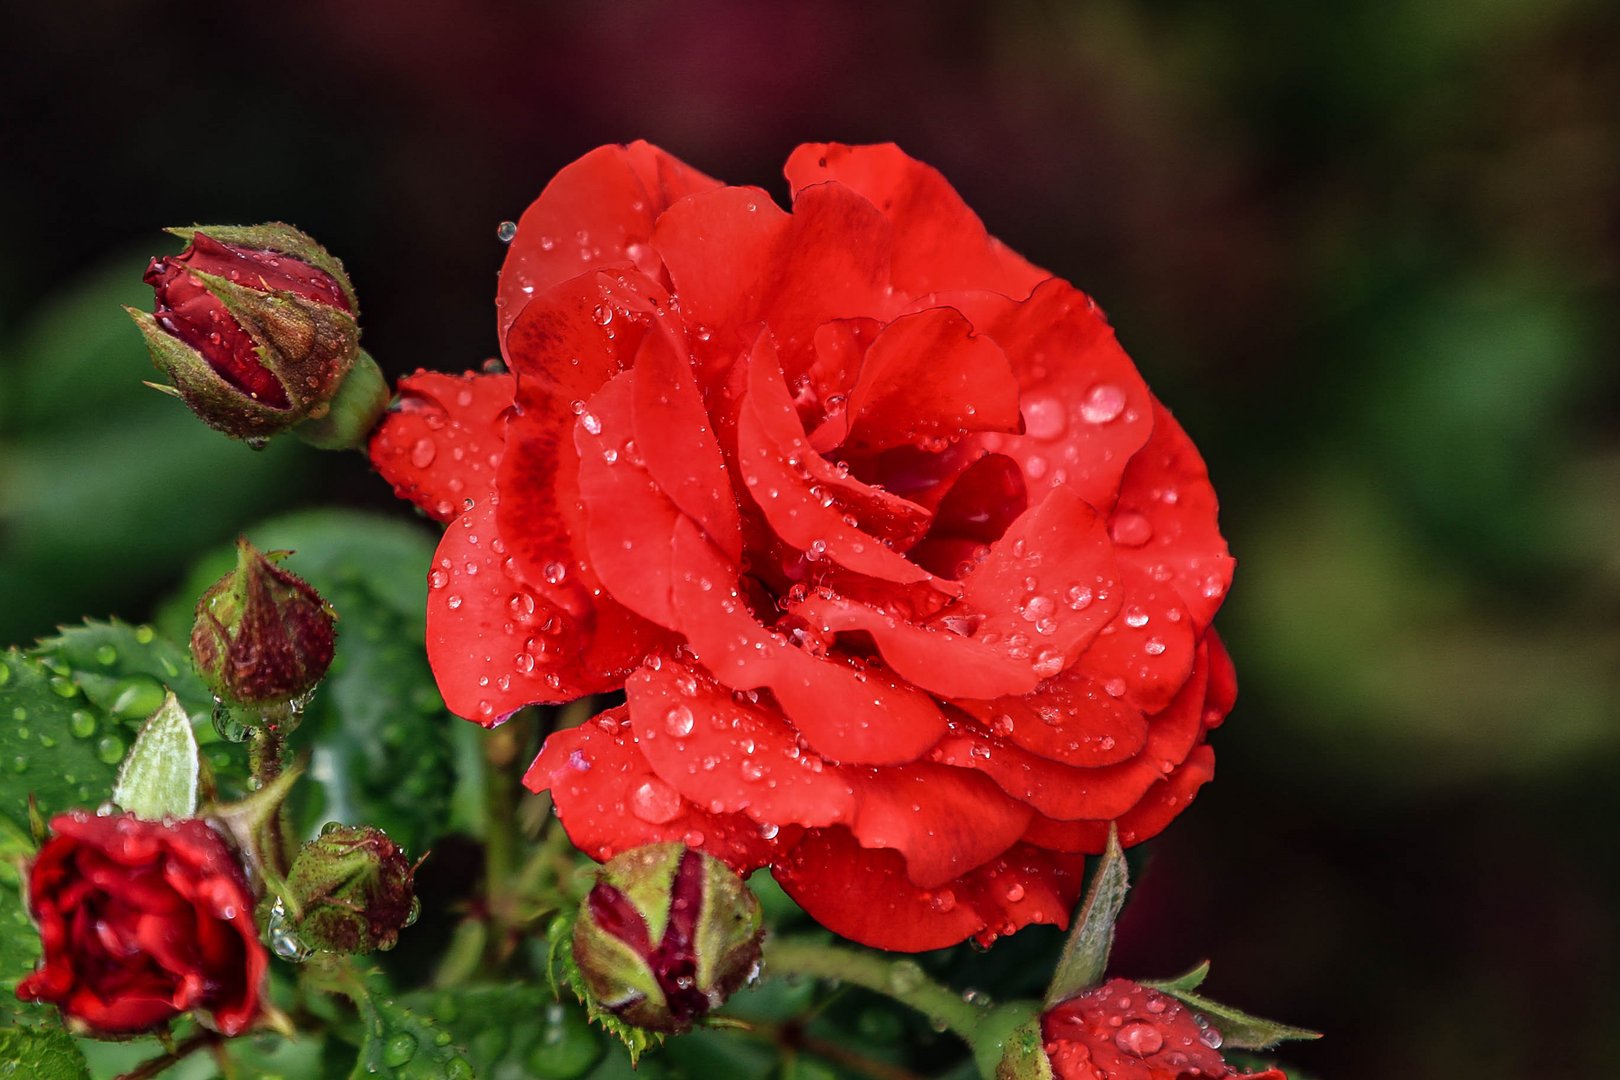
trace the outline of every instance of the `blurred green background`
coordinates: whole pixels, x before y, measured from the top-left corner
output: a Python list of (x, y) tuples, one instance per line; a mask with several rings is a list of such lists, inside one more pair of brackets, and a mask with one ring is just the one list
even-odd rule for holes
[(171, 223), (290, 219), (345, 259), (365, 306), (366, 345), (390, 372), (471, 367), (492, 353), (496, 222), (516, 217), (557, 167), (601, 142), (648, 136), (713, 175), (785, 194), (779, 166), (798, 140), (895, 141), (947, 174), (996, 235), (1096, 295), (1151, 384), (1189, 427), (1211, 465), (1240, 574), (1222, 619), (1243, 683), (1238, 710), (1216, 738), (1221, 776), (1155, 847), (1115, 953), (1120, 973), (1159, 977), (1210, 956), (1214, 996), (1329, 1033), (1289, 1057), (1321, 1076), (1608, 1075), (1620, 1053), (1616, 915), (1620, 903), (1620, 378), (1620, 8), (1575, 0), (1285, 2), (761, 4), (741, 0), (190, 5), (94, 0), (69, 6), (8, 4), (0, 57), (0, 187), (8, 256), (0, 262), (0, 643), (29, 641), (85, 614), (145, 618), (200, 552), (264, 517), (307, 505), (371, 506), (409, 518), (360, 459), (280, 446), (258, 455), (213, 435), (138, 381), (151, 375), (139, 337), (117, 305), (150, 303), (139, 276)]

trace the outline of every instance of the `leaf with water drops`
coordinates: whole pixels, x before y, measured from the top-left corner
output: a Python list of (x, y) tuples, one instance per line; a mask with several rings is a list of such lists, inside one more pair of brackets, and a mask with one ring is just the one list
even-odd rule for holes
[[(25, 833), (29, 829), (28, 798), (31, 793), (45, 818), (72, 807), (95, 807), (110, 797), (119, 765), (135, 735), (136, 720), (105, 713), (88, 700), (70, 677), (13, 649), (0, 655), (0, 772), (7, 779), (0, 787), (0, 814)], [(148, 712), (163, 702), (160, 694)]]
[(56, 1015), (52, 1007), (18, 1000), (14, 993), (15, 984), (34, 968), (40, 952), (40, 936), (26, 910), (21, 891), (21, 869), (23, 861), (33, 851), (33, 839), (26, 830), (19, 828), (6, 818), (0, 818), (0, 1027), (50, 1020)]
[(1202, 962), (1182, 975), (1163, 980), (1141, 980), (1142, 985), (1157, 989), (1169, 993), (1191, 992), (1197, 989), (1207, 977), (1210, 969), (1210, 964), (1207, 960)]
[(352, 997), (361, 1019), (363, 1043), (351, 1074), (351, 1080), (472, 1080), (476, 1073), (450, 1031), (393, 999), (380, 975), (375, 970), (353, 980)]
[(30, 1080), (88, 1080), (90, 1075), (84, 1055), (74, 1039), (66, 1030), (58, 1026), (0, 1029), (0, 1075), (26, 1077)]
[(424, 991), (402, 997), (402, 1003), (418, 1014), (431, 1016), (447, 1028), (463, 1048), (478, 1077), (522, 1076), (545, 1080), (572, 1080), (588, 1073), (603, 1056), (606, 1046), (599, 1032), (592, 1028), (581, 1006), (557, 1001), (547, 988), (538, 986), (514, 985), (465, 987), (436, 991)]
[[(224, 798), (238, 797), (246, 791), (246, 755), (226, 745), (212, 723), (214, 700), (192, 667), (184, 632), (176, 639), (150, 626), (133, 625), (114, 619), (60, 628), (56, 636), (41, 640), (31, 652), (64, 679), (70, 680), (98, 710), (127, 725), (138, 725), (163, 702), (165, 687), (174, 694), (189, 718), (209, 775)], [(92, 729), (97, 721), (89, 711), (74, 717), (80, 729)]]

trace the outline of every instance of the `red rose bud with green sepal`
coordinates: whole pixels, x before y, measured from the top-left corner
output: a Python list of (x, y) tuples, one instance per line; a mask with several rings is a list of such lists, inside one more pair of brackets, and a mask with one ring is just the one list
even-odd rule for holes
[(1250, 1077), (1254, 1080), (1287, 1080), (1283, 1071), (1271, 1069), (1261, 1073), (1238, 1072), (1222, 1058), (1223, 1033), (1208, 1017), (1192, 1010), (1171, 995), (1127, 979), (1117, 978), (1065, 1000), (1044, 1014), (1040, 1023), (1051, 1074), (1058, 1080), (1181, 1080)]
[(129, 311), (146, 338), (155, 366), (172, 380), (172, 389), (204, 422), (230, 436), (258, 443), (297, 425), (302, 438), (324, 447), (360, 446), (386, 406), (390, 392), (375, 364), (359, 347), (358, 304), (341, 264), (313, 239), (288, 225), (272, 223), (248, 227), (209, 226), (170, 230), (191, 242), (179, 255), (153, 259), (143, 279), (155, 289), (154, 312)]
[(719, 1005), (757, 970), (763, 933), (761, 906), (739, 876), (719, 860), (673, 841), (638, 848), (615, 857), (604, 866), (574, 925), (573, 954), (592, 1004), (634, 1026), (664, 1033), (681, 1033)]
[(415, 866), (382, 830), (373, 827), (332, 824), (319, 837), (305, 844), (295, 857), (287, 878), (287, 927), (308, 947), (334, 952), (359, 954), (394, 948), (400, 931), (414, 921), (417, 909), (413, 885)]
[(192, 655), (199, 674), (222, 704), (276, 723), (289, 719), (325, 674), (333, 659), (335, 644), (335, 613), (308, 583), (276, 564), (290, 552), (260, 553), (244, 538), (238, 540), (238, 565), (207, 590), (199, 602), (191, 638)]

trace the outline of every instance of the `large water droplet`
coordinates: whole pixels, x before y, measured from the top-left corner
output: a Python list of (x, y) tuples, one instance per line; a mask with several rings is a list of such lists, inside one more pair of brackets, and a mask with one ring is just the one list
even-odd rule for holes
[(1111, 384), (1099, 384), (1091, 389), (1081, 403), (1081, 415), (1088, 422), (1096, 424), (1106, 423), (1118, 417), (1125, 407), (1126, 397), (1123, 390)]
[(1156, 1053), (1162, 1048), (1164, 1040), (1163, 1034), (1154, 1025), (1139, 1021), (1134, 1021), (1123, 1025), (1114, 1037), (1115, 1045), (1123, 1052), (1139, 1058), (1145, 1058)]
[(669, 709), (665, 716), (665, 729), (671, 735), (679, 738), (689, 735), (693, 730), (695, 721), (693, 711), (685, 705), (676, 704)]
[(401, 1031), (390, 1036), (384, 1046), (383, 1060), (386, 1065), (392, 1068), (402, 1067), (413, 1059), (418, 1049), (418, 1040), (408, 1032)]
[(496, 231), (497, 239), (503, 243), (509, 243), (516, 237), (518, 230), (518, 224), (513, 221), (507, 220), (499, 223)]
[(671, 786), (656, 778), (650, 778), (635, 789), (630, 800), (632, 812), (640, 819), (651, 824), (663, 824), (677, 817), (681, 813), (682, 801), (680, 796)]

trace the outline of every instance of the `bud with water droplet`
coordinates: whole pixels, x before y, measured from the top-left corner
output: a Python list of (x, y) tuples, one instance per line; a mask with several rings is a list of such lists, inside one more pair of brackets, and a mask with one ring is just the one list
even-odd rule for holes
[(287, 877), (283, 921), (285, 928), (307, 947), (342, 953), (361, 953), (390, 949), (396, 944), (400, 930), (414, 921), (417, 909), (413, 886), (415, 866), (382, 830), (368, 826), (335, 825), (326, 827), (319, 837), (305, 844), (295, 857)]
[(289, 721), (329, 668), (335, 649), (335, 613), (312, 587), (277, 564), (288, 552), (261, 553), (244, 538), (238, 539), (238, 565), (207, 590), (199, 601), (190, 644), (196, 668), (218, 700), (242, 714), (262, 717), (266, 723), (283, 724)]
[(248, 227), (204, 226), (170, 230), (190, 243), (179, 255), (153, 259), (143, 279), (156, 291), (153, 313), (128, 309), (145, 337), (155, 366), (173, 381), (165, 390), (183, 399), (204, 422), (228, 435), (255, 444), (291, 428), (317, 447), (342, 448), (360, 447), (388, 404), (389, 389), (376, 363), (359, 348), (358, 304), (341, 264), (309, 236), (281, 222)]
[(740, 877), (718, 859), (675, 842), (639, 847), (613, 858), (602, 869), (575, 922), (572, 948), (590, 1004), (640, 1028), (669, 1033), (683, 1032), (723, 1002), (757, 970), (763, 933), (761, 906)]

